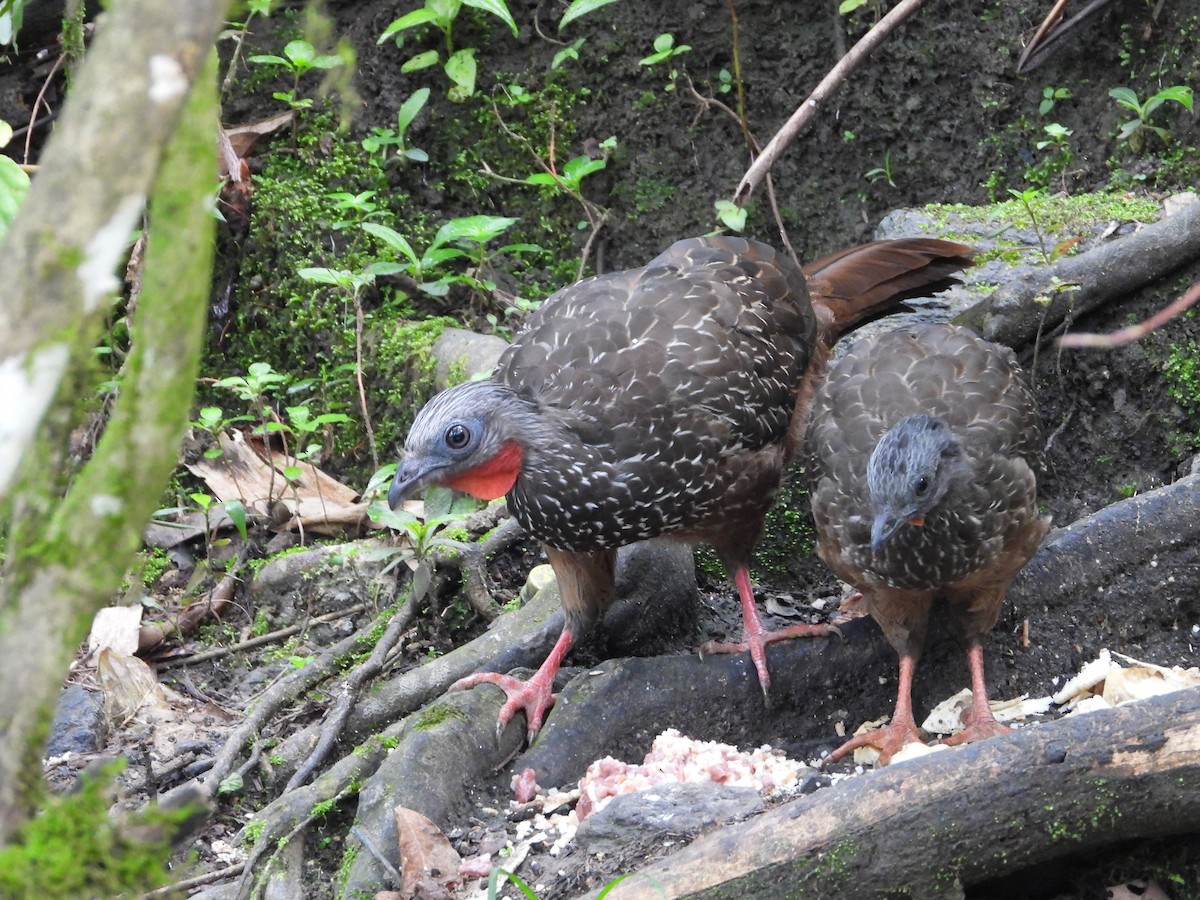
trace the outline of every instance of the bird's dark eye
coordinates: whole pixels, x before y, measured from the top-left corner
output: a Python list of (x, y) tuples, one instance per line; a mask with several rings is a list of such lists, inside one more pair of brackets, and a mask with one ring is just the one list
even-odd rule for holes
[(929, 489), (929, 478), (923, 475), (918, 477), (914, 485), (915, 494), (922, 495)]
[(449, 427), (445, 433), (444, 438), (446, 444), (450, 449), (459, 450), (467, 446), (471, 439), (471, 433), (469, 429), (461, 424), (454, 424)]

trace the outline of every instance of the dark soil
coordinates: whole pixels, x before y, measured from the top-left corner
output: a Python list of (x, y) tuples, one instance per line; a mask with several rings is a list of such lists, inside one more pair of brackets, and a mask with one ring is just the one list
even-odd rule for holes
[[(857, 72), (772, 170), (780, 215), (791, 243), (802, 259), (866, 240), (887, 210), (933, 202), (985, 203), (1010, 187), (1027, 188), (1026, 170), (1049, 156), (1035, 147), (1047, 122), (1071, 127), (1073, 159), (1049, 183), (1073, 194), (1109, 186), (1160, 194), (1194, 186), (1200, 173), (1196, 119), (1174, 104), (1163, 106), (1156, 121), (1175, 136), (1171, 147), (1151, 143), (1141, 158), (1113, 137), (1124, 116), (1106, 92), (1127, 84), (1143, 97), (1166, 85), (1200, 85), (1200, 22), (1192, 3), (1168, 0), (1154, 23), (1144, 2), (1117, 2), (1072, 35), (1050, 61), (1028, 77), (1014, 75), (1014, 61), (1050, 4), (1001, 0), (970, 9), (949, 0), (932, 0)], [(619, 147), (606, 169), (588, 180), (584, 193), (612, 211), (589, 263), (607, 270), (639, 265), (677, 238), (711, 230), (713, 200), (730, 197), (750, 159), (738, 121), (704, 97), (735, 107), (736, 92), (719, 93), (721, 69), (733, 70), (730, 2), (617, 2), (568, 27), (565, 38), (587, 37), (577, 60), (548, 76), (551, 57), (560, 47), (537, 38), (531, 22), (552, 36), (562, 3), (508, 2), (522, 33), (515, 41), (497, 19), (467, 7), (454, 27), (457, 45), (479, 47), (480, 97), (460, 105), (445, 100), (447, 83), (438, 68), (403, 75), (400, 64), (432, 39), (379, 46), (376, 37), (405, 9), (390, 0), (331, 0), (332, 33), (353, 43), (358, 55), (351, 135), (394, 124), (396, 108), (421, 85), (432, 88), (430, 105), (410, 130), (410, 143), (429, 152), (430, 164), (390, 168), (388, 203), (420, 207), (437, 220), (480, 212), (522, 216), (531, 229), (539, 216), (530, 188), (443, 174), (453, 165), (475, 174), (484, 164), (515, 178), (537, 170), (529, 154), (509, 140), (507, 158), (490, 155), (505, 145), (483, 99), (512, 83), (534, 91), (549, 79), (563, 91), (555, 125), (559, 166), (591, 142), (617, 136)], [(1056, 524), (1063, 525), (1130, 494), (1169, 483), (1187, 471), (1200, 439), (1200, 319), (1188, 314), (1135, 345), (1112, 352), (1062, 353), (1049, 344), (1020, 351), (1033, 376), (1051, 439), (1039, 491)], [(1148, 560), (1084, 611), (1059, 612), (1054, 595), (1006, 605), (988, 652), (988, 677), (995, 695), (1042, 694), (1105, 646), (1157, 664), (1191, 666), (1200, 661), (1200, 556), (1193, 547), (1166, 561)], [(835, 4), (742, 1), (736, 8), (748, 125), (763, 144), (876, 16), (873, 3), (846, 20)], [(1033, 879), (989, 887), (971, 896), (1093, 897), (1112, 879), (1197, 864), (1185, 844), (1156, 842), (1114, 852), (1111, 859), (1075, 861), (1035, 892)], [(800, 733), (761, 735), (791, 743), (830, 738), (833, 718), (883, 716), (895, 698), (891, 664), (812, 704)], [(1162, 284), (1073, 324), (1073, 329), (1107, 331), (1144, 318), (1200, 277), (1200, 263), (1192, 263)], [(782, 576), (756, 572), (765, 589), (790, 594), (798, 604), (841, 591), (815, 556)], [(967, 680), (956, 645), (928, 655), (951, 664), (920, 669), (916, 695), (918, 707), (952, 694)], [(242, 79), (225, 99), (225, 122), (253, 121), (279, 111), (274, 82), (249, 91)], [(28, 60), (5, 81), (0, 116), (17, 125), (41, 83)], [(736, 598), (715, 579), (697, 640), (738, 625)], [(662, 31), (691, 46), (669, 91), (667, 66), (638, 66)], [(279, 15), (254, 33), (251, 52), (277, 53), (296, 33), (295, 19)], [(747, 234), (779, 244), (765, 188), (753, 201)], [(450, 637), (444, 624), (429, 623), (406, 644), (413, 665), (428, 648), (444, 649)], [(217, 693), (243, 673), (223, 662), (199, 685)], [(1045, 118), (1037, 109), (1047, 85), (1071, 91)], [(1191, 353), (1191, 382), (1167, 376), (1168, 361)], [(504, 108), (505, 124), (518, 131), (528, 124), (521, 109)], [(234, 306), (262, 285), (234, 284)], [(257, 151), (260, 156), (286, 149), (283, 137)], [(608, 863), (613, 873), (637, 866), (631, 858)], [(457, 310), (469, 322), (481, 322), (480, 309)], [(866, 173), (887, 167), (893, 183)], [(580, 217), (564, 200), (561, 217)], [(529, 557), (511, 570), (519, 581)]]

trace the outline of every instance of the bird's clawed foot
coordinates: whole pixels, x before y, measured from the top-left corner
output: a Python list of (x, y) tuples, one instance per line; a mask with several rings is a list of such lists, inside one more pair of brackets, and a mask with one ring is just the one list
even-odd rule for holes
[(769, 644), (789, 639), (825, 636), (835, 634), (841, 638), (841, 631), (834, 626), (823, 624), (805, 624), (791, 626), (773, 631), (767, 631), (761, 628), (747, 627), (742, 642), (730, 643), (711, 641), (702, 645), (699, 651), (702, 657), (707, 654), (731, 654), (749, 651), (765, 697), (769, 693), (770, 679), (766, 658), (766, 648)]
[(449, 687), (451, 691), (465, 690), (480, 684), (492, 684), (503, 690), (507, 698), (498, 715), (496, 734), (499, 741), (508, 723), (519, 710), (526, 714), (528, 742), (532, 743), (542, 725), (545, 714), (557, 698), (552, 689), (552, 678), (545, 678), (540, 671), (527, 681), (522, 681), (514, 677), (497, 673), (479, 673), (462, 678)]
[(964, 712), (962, 717), (966, 726), (964, 730), (939, 741), (943, 745), (956, 746), (1008, 733), (1012, 731), (1010, 727), (1003, 725), (996, 720), (985, 700), (982, 707), (973, 707)]
[(825, 763), (836, 762), (861, 747), (870, 746), (879, 751), (879, 766), (887, 765), (895, 754), (910, 743), (924, 743), (926, 736), (911, 719), (907, 721), (895, 718), (888, 725), (859, 734), (842, 744), (825, 759)]

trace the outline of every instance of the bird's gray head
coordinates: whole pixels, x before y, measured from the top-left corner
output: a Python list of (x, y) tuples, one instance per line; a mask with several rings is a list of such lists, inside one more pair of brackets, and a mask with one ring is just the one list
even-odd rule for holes
[(881, 437), (868, 463), (867, 480), (873, 513), (871, 540), (872, 551), (878, 553), (890, 538), (904, 525), (921, 526), (930, 512), (942, 499), (956, 477), (971, 474), (959, 440), (942, 420), (926, 415), (914, 415), (902, 419)]
[(464, 383), (438, 394), (418, 414), (406, 439), (403, 457), (388, 493), (388, 503), (393, 509), (404, 499), (430, 483), (439, 483), (490, 500), (502, 496), (512, 487), (521, 468), (522, 448), (515, 436), (520, 433), (519, 418), (527, 414), (526, 405), (511, 390), (490, 380)]

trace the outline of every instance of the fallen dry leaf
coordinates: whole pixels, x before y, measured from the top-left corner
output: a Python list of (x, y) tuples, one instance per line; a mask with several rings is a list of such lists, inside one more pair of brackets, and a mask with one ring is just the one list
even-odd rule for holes
[(174, 715), (171, 704), (166, 694), (149, 665), (134, 656), (119, 653), (104, 648), (98, 655), (97, 674), (99, 683), (104, 693), (105, 708), (110, 720), (120, 725), (134, 718), (144, 721), (160, 722), (171, 719)]
[(439, 889), (445, 894), (447, 887), (458, 882), (461, 859), (437, 825), (417, 811), (397, 806), (394, 811), (397, 827), (402, 870), (402, 880), (398, 893), (406, 900), (413, 898), (437, 898)]

